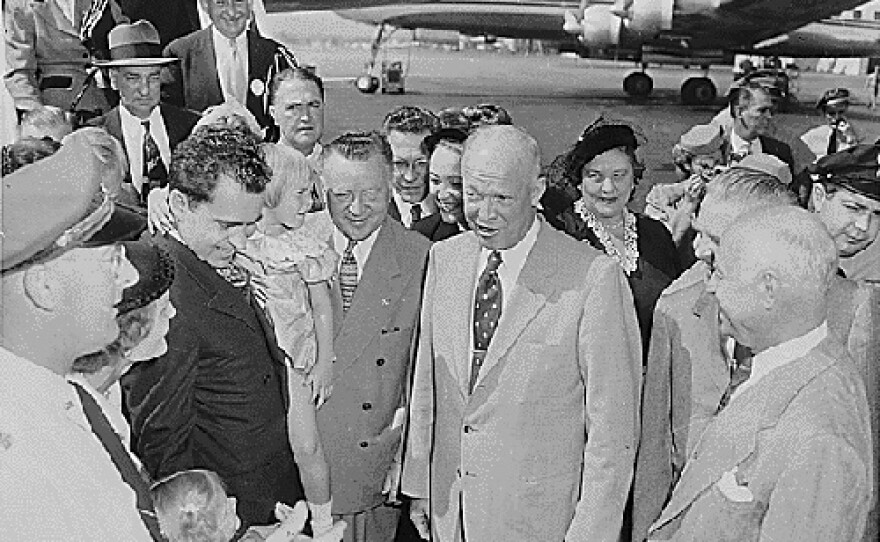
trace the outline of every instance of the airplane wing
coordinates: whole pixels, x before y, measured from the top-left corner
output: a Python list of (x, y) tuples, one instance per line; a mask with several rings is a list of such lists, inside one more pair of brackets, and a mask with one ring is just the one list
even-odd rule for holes
[[(268, 13), (277, 13), (295, 11), (307, 11), (334, 10), (374, 6), (378, 5), (399, 3), (399, 0), (292, 0), (264, 0), (265, 8)], [(416, 4), (426, 0), (414, 0), (408, 3)]]

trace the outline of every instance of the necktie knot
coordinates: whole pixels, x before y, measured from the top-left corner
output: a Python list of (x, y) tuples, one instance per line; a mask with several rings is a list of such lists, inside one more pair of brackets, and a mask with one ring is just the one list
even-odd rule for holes
[(354, 240), (350, 239), (348, 241), (343, 255), (350, 255), (352, 254), (354, 249), (358, 242)]
[(410, 209), (411, 213), (412, 223), (419, 221), (422, 217), (422, 212), (420, 204), (418, 203), (412, 205)]
[(500, 266), (503, 262), (503, 260), (500, 251), (495, 250), (490, 253), (488, 258), (486, 268), (486, 272), (491, 273), (495, 273)]
[(141, 123), (144, 130), (145, 135), (146, 134), (150, 133), (150, 120), (146, 119), (148, 120), (142, 120)]

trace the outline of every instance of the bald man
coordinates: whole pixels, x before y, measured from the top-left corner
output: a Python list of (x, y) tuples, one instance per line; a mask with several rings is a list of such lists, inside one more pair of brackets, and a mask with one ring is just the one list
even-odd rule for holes
[(749, 379), (737, 382), (732, 380), (721, 406), (690, 453), (684, 471), (659, 519), (650, 527), (649, 540), (698, 540), (851, 541), (861, 539), (871, 501), (872, 461), (870, 425), (864, 384), (851, 358), (829, 328), (831, 287), (838, 267), (837, 248), (819, 219), (797, 207), (775, 207), (753, 211), (739, 218), (722, 235), (716, 253), (715, 267), (706, 288), (719, 302), (720, 333), (749, 348), (754, 355)]
[(626, 280), (615, 262), (589, 246), (556, 231), (535, 215), (544, 187), (539, 178), (539, 149), (531, 136), (514, 126), (488, 126), (478, 129), (465, 143), (462, 164), (465, 215), (471, 230), (432, 246), (424, 292), (420, 339), (411, 400), (409, 439), (404, 463), (403, 492), (414, 498), (410, 514), (425, 539), (430, 533), (434, 542), (505, 540), (617, 541), (631, 479), (637, 435), (641, 366), (639, 330)]

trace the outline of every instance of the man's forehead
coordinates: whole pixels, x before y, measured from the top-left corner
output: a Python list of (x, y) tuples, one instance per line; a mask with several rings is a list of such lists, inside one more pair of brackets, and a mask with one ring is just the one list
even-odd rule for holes
[(125, 76), (130, 75), (161, 75), (161, 66), (124, 66), (117, 69), (121, 74)]
[(315, 82), (298, 79), (289, 79), (282, 82), (275, 94), (275, 98), (276, 102), (289, 101), (300, 101), (317, 99), (323, 101), (320, 92)]
[(381, 156), (372, 156), (366, 160), (351, 160), (332, 152), (324, 161), (322, 173), (322, 177), (329, 189), (336, 190), (369, 189), (387, 187), (389, 182), (388, 178), (389, 169)]
[(215, 218), (220, 220), (240, 222), (253, 222), (259, 218), (263, 200), (263, 193), (251, 193), (246, 191), (245, 187), (227, 175), (221, 174), (217, 182), (212, 201), (200, 204)]
[(392, 151), (395, 156), (405, 153), (422, 153), (421, 146), (422, 140), (430, 134), (427, 131), (418, 133), (406, 133), (392, 130), (388, 132), (387, 138)]
[(880, 201), (865, 196), (852, 191), (845, 187), (841, 186), (837, 193), (841, 199), (851, 203), (854, 203), (873, 212), (880, 212)]

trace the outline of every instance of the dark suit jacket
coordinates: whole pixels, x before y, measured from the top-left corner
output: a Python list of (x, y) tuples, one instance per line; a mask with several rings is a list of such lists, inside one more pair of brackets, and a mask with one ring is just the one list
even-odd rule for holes
[(777, 139), (766, 136), (759, 136), (763, 152), (775, 156), (788, 165), (793, 176), (796, 173), (793, 155), (789, 145)]
[[(162, 102), (159, 107), (165, 124), (171, 150), (173, 151), (178, 144), (189, 136), (193, 128), (200, 118), (199, 114), (193, 111)], [(90, 126), (102, 127), (111, 135), (121, 142), (125, 149), (125, 139), (122, 132), (121, 121), (119, 110), (120, 105), (112, 109), (105, 114), (89, 121)], [(128, 154), (128, 148), (125, 153)]]
[(401, 453), (402, 424), (395, 424), (395, 412), (406, 405), (413, 344), (417, 334), (422, 285), (430, 242), (417, 233), (409, 231), (388, 216), (382, 225), (366, 262), (350, 309), (343, 315), (338, 285), (334, 284), (334, 345), (337, 361), (334, 367), (333, 395), (317, 412), (317, 421), (324, 449), (330, 466), (334, 514), (346, 514), (366, 511), (383, 503), (382, 486), (393, 460)]
[[(163, 71), (163, 99), (171, 103), (201, 112), (211, 106), (223, 103), (223, 94), (216, 66), (216, 59), (211, 26), (173, 41), (164, 49), (163, 56), (180, 58), (180, 62), (173, 64)], [(274, 125), (267, 108), (270, 68), (275, 72), (295, 64), (291, 56), (275, 53), (286, 50), (279, 43), (248, 31), (248, 89), (246, 105), (263, 128)]]
[(458, 225), (448, 223), (442, 220), (441, 214), (439, 212), (427, 216), (412, 224), (411, 229), (422, 234), (434, 243), (462, 233)]
[(285, 368), (277, 356), (277, 348), (268, 342), (264, 325), (242, 292), (232, 286), (183, 244), (171, 238), (164, 238), (157, 241), (172, 253), (176, 263), (176, 277), (171, 289), (171, 300), (177, 311), (167, 336), (168, 352), (157, 359), (140, 362), (132, 368), (123, 381), (132, 429), (132, 447), (152, 477), (162, 477), (184, 469), (203, 468), (217, 472), (226, 483), (230, 494), (237, 497), (239, 514), (244, 524), (269, 522), (276, 500), (294, 504), (302, 492), (287, 435), (285, 389)]

